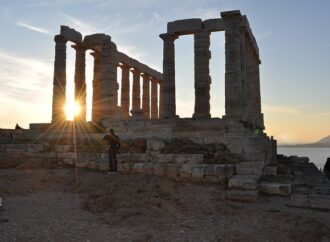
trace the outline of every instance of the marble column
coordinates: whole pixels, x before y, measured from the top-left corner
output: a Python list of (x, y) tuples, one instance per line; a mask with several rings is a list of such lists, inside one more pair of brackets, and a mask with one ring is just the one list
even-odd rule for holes
[(210, 109), (210, 86), (211, 80), (209, 66), (209, 59), (211, 58), (211, 54), (209, 49), (210, 45), (210, 31), (202, 31), (194, 34), (194, 43), (195, 63), (194, 72), (195, 82), (194, 87), (195, 85), (195, 102), (193, 118), (211, 118)]
[(163, 116), (163, 92), (164, 94), (163, 87), (163, 80), (158, 80), (159, 88), (159, 104), (158, 108), (159, 110), (159, 114), (158, 118), (164, 117)]
[(150, 119), (150, 75), (146, 73), (143, 73), (142, 75), (143, 85), (142, 102), (143, 117), (146, 119)]
[(151, 119), (158, 119), (158, 86), (157, 81), (152, 75), (151, 80)]
[(86, 96), (85, 65), (85, 61), (86, 57), (85, 56), (86, 50), (85, 46), (84, 46), (80, 44), (72, 45), (72, 47), (76, 50), (75, 71), (74, 81), (75, 83), (75, 100), (80, 106), (80, 113), (78, 117), (78, 120), (85, 122), (86, 122)]
[(60, 35), (56, 35), (54, 39), (56, 44), (55, 47), (55, 57), (54, 68), (53, 89), (52, 112), (52, 122), (58, 122), (65, 121), (66, 117), (64, 108), (66, 103), (66, 43), (67, 41), (65, 37)]
[(122, 70), (121, 90), (121, 104), (123, 117), (126, 121), (129, 117), (130, 90), (129, 75), (129, 71), (130, 67), (126, 64), (124, 63), (120, 65), (120, 66)]
[(94, 58), (93, 78), (93, 82), (92, 84), (93, 88), (92, 105), (92, 121), (94, 121), (96, 122), (100, 120), (101, 115), (99, 106), (100, 100), (100, 92), (101, 86), (100, 82), (101, 68), (101, 53), (99, 52), (92, 52), (91, 54)]
[(225, 105), (226, 117), (235, 119), (236, 120), (242, 120), (242, 112), (243, 114), (242, 105), (243, 107), (242, 98), (241, 59), (240, 38), (240, 27), (242, 18), (241, 17), (240, 11), (232, 11), (228, 12), (222, 12), (221, 15), (226, 25), (225, 34), (225, 58), (226, 62), (225, 67)]
[(164, 76), (163, 85), (164, 85), (162, 90), (163, 100), (163, 104), (162, 102), (163, 107), (162, 118), (172, 118), (176, 117), (176, 113), (175, 92), (175, 49), (174, 42), (177, 36), (172, 34), (161, 34), (160, 37), (164, 40), (163, 57), (163, 78)]
[(140, 87), (140, 77), (141, 73), (139, 69), (134, 68), (134, 69), (130, 71), (133, 73), (133, 81), (132, 100), (132, 108), (131, 113), (133, 117), (141, 117), (142, 119), (143, 109), (142, 111), (141, 106)]

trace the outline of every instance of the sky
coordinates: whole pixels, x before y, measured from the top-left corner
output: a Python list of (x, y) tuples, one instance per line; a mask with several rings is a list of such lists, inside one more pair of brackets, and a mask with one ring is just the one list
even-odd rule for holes
[[(155, 0), (129, 0), (123, 1), (96, 0), (0, 0), (0, 128), (13, 128), (17, 123), (27, 129), (30, 123), (46, 123), (51, 121), (51, 111), (54, 53), (55, 44), (53, 38), (60, 30), (60, 25), (68, 25), (85, 35), (97, 33), (107, 33), (117, 45), (118, 50), (162, 72), (163, 42), (158, 35), (166, 32), (167, 22), (187, 18), (199, 18), (203, 19), (219, 18), (222, 11), (239, 10), (248, 18), (260, 50), (261, 63), (260, 67), (262, 111), (265, 119), (266, 133), (278, 140), (282, 144), (290, 144), (314, 142), (330, 134), (330, 33), (329, 29), (330, 19), (330, 0), (278, 0), (274, 1), (256, 0), (169, 0), (165, 1)], [(175, 43), (176, 53), (176, 92), (177, 114), (181, 117), (192, 117), (194, 104), (194, 83), (193, 72), (194, 64), (193, 35), (179, 36)], [(210, 74), (212, 79), (211, 90), (211, 117), (221, 117), (225, 114), (224, 105), (224, 73), (225, 69), (224, 32), (213, 32), (211, 36), (211, 51)], [(67, 44), (67, 79), (68, 99), (72, 100), (72, 90), (74, 67), (74, 50)], [(87, 54), (86, 77), (87, 87), (91, 86), (92, 76), (92, 56)], [(90, 106), (91, 92), (88, 88), (88, 106)]]

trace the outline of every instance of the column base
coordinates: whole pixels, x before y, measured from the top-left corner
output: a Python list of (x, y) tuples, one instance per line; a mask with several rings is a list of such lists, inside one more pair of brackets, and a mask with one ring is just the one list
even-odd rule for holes
[(130, 111), (132, 115), (133, 120), (134, 119), (144, 119), (143, 112), (143, 110), (141, 109), (133, 109)]
[(209, 113), (194, 113), (192, 117), (193, 118), (198, 119), (202, 119), (211, 118), (211, 114)]

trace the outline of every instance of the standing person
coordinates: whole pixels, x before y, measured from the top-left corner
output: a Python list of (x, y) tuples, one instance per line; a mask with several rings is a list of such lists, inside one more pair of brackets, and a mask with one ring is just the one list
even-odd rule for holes
[(111, 128), (109, 131), (109, 133), (103, 137), (103, 140), (106, 140), (108, 144), (108, 149), (107, 147), (109, 158), (109, 168), (111, 168), (107, 171), (110, 171), (112, 173), (117, 172), (117, 154), (120, 147), (120, 141), (118, 136), (116, 135), (115, 134), (113, 129)]

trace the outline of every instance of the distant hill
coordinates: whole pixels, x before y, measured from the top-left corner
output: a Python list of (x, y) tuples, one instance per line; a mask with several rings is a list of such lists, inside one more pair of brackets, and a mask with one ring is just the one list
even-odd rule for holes
[(290, 148), (303, 147), (307, 147), (324, 148), (330, 148), (330, 135), (329, 135), (314, 143), (303, 144), (289, 145), (278, 145), (278, 147), (281, 147), (286, 148), (284, 147)]
[(326, 137), (325, 137), (315, 143), (324, 144), (330, 144), (330, 135)]

